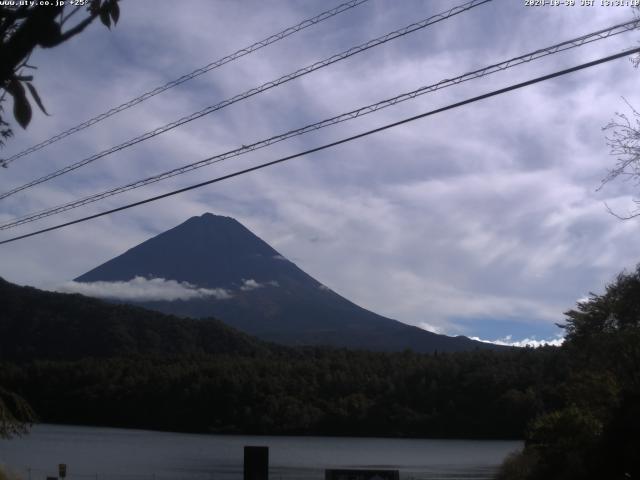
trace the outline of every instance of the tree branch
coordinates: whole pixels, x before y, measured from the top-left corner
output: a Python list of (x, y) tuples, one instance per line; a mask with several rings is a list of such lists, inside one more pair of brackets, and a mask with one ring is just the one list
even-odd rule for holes
[(89, 25), (94, 21), (98, 14), (91, 14), (90, 16), (75, 26), (64, 33), (60, 35), (57, 42), (47, 46), (50, 47), (56, 46), (67, 40), (80, 33)]

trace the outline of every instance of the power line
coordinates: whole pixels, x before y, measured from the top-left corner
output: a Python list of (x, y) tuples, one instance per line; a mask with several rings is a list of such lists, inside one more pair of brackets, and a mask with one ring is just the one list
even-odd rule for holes
[(452, 17), (476, 7), (487, 3), (493, 0), (473, 0), (466, 3), (407, 26), (401, 29), (391, 32), (318, 62), (266, 83), (187, 116), (136, 137), (125, 142), (62, 168), (56, 171), (15, 188), (0, 195), (0, 200), (8, 197), (26, 189), (70, 172), (104, 157), (149, 139), (204, 116), (265, 91), (360, 53)]
[(559, 52), (574, 48), (621, 33), (628, 31), (640, 25), (640, 19), (638, 19), (597, 31), (541, 49), (452, 78), (448, 79), (372, 104), (296, 129), (198, 161), (152, 176), (57, 206), (28, 214), (1, 225), (0, 230), (4, 230), (76, 208), (113, 196), (176, 176), (200, 168), (251, 152), (300, 135), (363, 116), (434, 91), (488, 75)]
[(78, 219), (1, 241), (1, 245), (37, 235), (128, 209), (209, 185), (297, 158), (355, 140), (423, 118), (485, 99), (548, 80), (630, 55), (640, 53), (640, 47), (625, 51), (553, 73), (513, 85), (455, 103), (370, 130), (330, 143), (248, 168), (203, 182), (122, 206)]
[(144, 93), (122, 104), (81, 123), (50, 138), (28, 148), (6, 159), (0, 161), (0, 165), (6, 166), (19, 158), (23, 157), (104, 120), (122, 111), (132, 107), (150, 98), (210, 71), (261, 49), (307, 28), (353, 8), (370, 0), (351, 0), (335, 7), (270, 36), (251, 45), (219, 59), (167, 83)]

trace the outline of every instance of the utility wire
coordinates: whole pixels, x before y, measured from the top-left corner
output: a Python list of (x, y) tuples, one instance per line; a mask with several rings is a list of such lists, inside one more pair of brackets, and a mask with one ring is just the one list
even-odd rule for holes
[(638, 47), (553, 73), (516, 84), (458, 102), (392, 123), (373, 129), (330, 143), (248, 168), (229, 174), (218, 177), (193, 185), (102, 212), (19, 236), (0, 241), (1, 245), (55, 230), (72, 225), (152, 202), (245, 174), (323, 150), (361, 138), (433, 115), (518, 89), (591, 67), (640, 52), (640, 47)]
[(453, 8), (379, 37), (318, 62), (266, 83), (187, 116), (136, 137), (125, 142), (62, 168), (56, 171), (15, 188), (0, 195), (0, 200), (26, 189), (65, 174), (106, 156), (132, 146), (233, 104), (317, 70), (393, 40), (447, 19), (481, 5), (488, 3), (493, 0), (474, 0)]
[(7, 229), (79, 207), (191, 171), (260, 149), (296, 136), (360, 117), (437, 90), (491, 74), (562, 51), (578, 47), (620, 33), (626, 32), (640, 25), (640, 19), (638, 19), (585, 35), (541, 49), (452, 78), (448, 79), (372, 104), (293, 130), (213, 156), (146, 178), (142, 179), (64, 204), (22, 216), (0, 226), (0, 230)]
[(261, 49), (307, 28), (353, 8), (370, 0), (351, 0), (283, 30), (266, 38), (206, 65), (167, 83), (144, 93), (122, 104), (81, 123), (52, 137), (15, 154), (8, 158), (0, 161), (0, 165), (6, 166), (18, 159), (43, 148), (106, 119), (122, 111), (132, 107), (152, 97), (210, 71)]

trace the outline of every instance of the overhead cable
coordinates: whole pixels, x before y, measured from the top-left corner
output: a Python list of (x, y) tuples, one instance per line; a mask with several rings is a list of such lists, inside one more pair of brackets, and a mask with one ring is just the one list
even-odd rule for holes
[(366, 115), (431, 92), (485, 76), (556, 53), (581, 46), (640, 26), (640, 19), (638, 19), (585, 35), (475, 70), (456, 77), (418, 88), (418, 89), (314, 123), (213, 156), (158, 174), (54, 207), (31, 213), (0, 225), (0, 230), (4, 230), (76, 208), (179, 175), (278, 143), (287, 139)]
[(0, 200), (24, 190), (70, 172), (104, 157), (149, 139), (209, 114), (300, 77), (370, 49), (447, 19), (476, 7), (492, 1), (493, 0), (473, 0), (466, 3), (389, 33), (318, 62), (276, 79), (265, 83), (187, 116), (131, 139), (123, 143), (81, 160), (4, 193), (0, 194)]
[(458, 102), (370, 130), (317, 147), (225, 175), (203, 182), (112, 209), (22, 235), (0, 241), (1, 245), (59, 229), (152, 202), (242, 175), (336, 146), (386, 130), (436, 114), (528, 86), (627, 56), (640, 53), (640, 47), (625, 51), (553, 73), (539, 77)]
[(103, 113), (91, 118), (52, 137), (15, 154), (4, 160), (0, 159), (0, 165), (6, 166), (19, 158), (23, 157), (41, 149), (71, 135), (98, 123), (122, 111), (132, 107), (148, 99), (208, 72), (279, 41), (307, 28), (353, 8), (370, 0), (351, 0), (285, 29), (279, 32), (208, 64), (178, 78), (144, 93)]

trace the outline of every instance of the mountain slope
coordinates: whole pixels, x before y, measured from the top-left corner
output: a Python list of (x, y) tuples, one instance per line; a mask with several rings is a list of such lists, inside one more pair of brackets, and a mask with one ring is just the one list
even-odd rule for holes
[(332, 291), (305, 273), (234, 219), (208, 213), (198, 217), (193, 217), (176, 227), (148, 240), (77, 278), (77, 282), (126, 282), (140, 276), (185, 282), (206, 289), (225, 289), (229, 298), (202, 296), (185, 300), (135, 302), (146, 307), (167, 313), (198, 318), (213, 316), (238, 329), (266, 340), (292, 345), (325, 345), (386, 351), (410, 349), (419, 352), (456, 351), (496, 347), (462, 337), (450, 337), (436, 334), (383, 317), (360, 307)]

